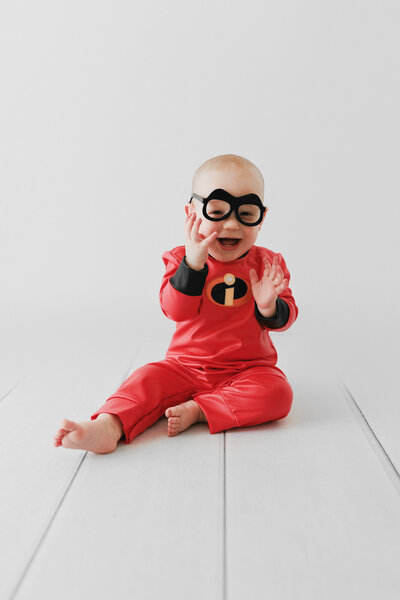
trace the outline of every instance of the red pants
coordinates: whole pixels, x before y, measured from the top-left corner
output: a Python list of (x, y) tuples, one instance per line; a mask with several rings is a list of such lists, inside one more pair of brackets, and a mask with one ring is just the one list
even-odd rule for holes
[(92, 421), (101, 413), (110, 413), (118, 416), (122, 423), (126, 443), (130, 443), (133, 439), (163, 416), (167, 408), (194, 398), (204, 413), (208, 422), (210, 433), (215, 433), (237, 427), (251, 426), (285, 417), (291, 409), (293, 394), (292, 389), (284, 373), (277, 366), (251, 366), (243, 370), (215, 370), (186, 367), (171, 358), (147, 364), (134, 371), (100, 409), (91, 416)]

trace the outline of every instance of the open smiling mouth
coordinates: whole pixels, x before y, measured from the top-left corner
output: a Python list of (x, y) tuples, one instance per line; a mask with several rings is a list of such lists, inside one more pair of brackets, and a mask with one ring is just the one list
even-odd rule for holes
[(224, 248), (234, 248), (239, 244), (240, 240), (239, 238), (217, 238), (219, 245), (223, 247)]

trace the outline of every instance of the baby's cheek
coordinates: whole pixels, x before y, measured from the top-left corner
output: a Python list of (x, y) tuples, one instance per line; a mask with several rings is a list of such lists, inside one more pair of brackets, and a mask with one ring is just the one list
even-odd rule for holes
[(215, 231), (217, 231), (217, 229), (211, 225), (211, 227), (209, 224), (205, 224), (204, 221), (203, 221), (200, 227), (200, 233), (207, 237), (212, 233)]

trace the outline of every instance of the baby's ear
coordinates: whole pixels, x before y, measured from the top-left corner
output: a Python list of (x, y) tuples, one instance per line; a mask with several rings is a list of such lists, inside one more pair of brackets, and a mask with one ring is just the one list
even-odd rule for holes
[(265, 206), (266, 209), (264, 213), (263, 218), (259, 226), (259, 229), (260, 231), (263, 224), (267, 214), (268, 210), (268, 206)]
[(188, 217), (192, 212), (195, 212), (195, 209), (193, 205), (194, 204), (188, 203), (186, 204), (185, 205), (185, 212)]

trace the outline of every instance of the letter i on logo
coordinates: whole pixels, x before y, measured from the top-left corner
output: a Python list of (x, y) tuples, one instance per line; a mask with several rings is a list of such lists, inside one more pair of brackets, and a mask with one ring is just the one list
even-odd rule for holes
[(227, 306), (233, 306), (234, 298), (234, 286), (236, 279), (234, 275), (229, 273), (227, 273), (224, 277), (224, 283), (228, 286), (225, 291), (225, 296), (224, 305)]

